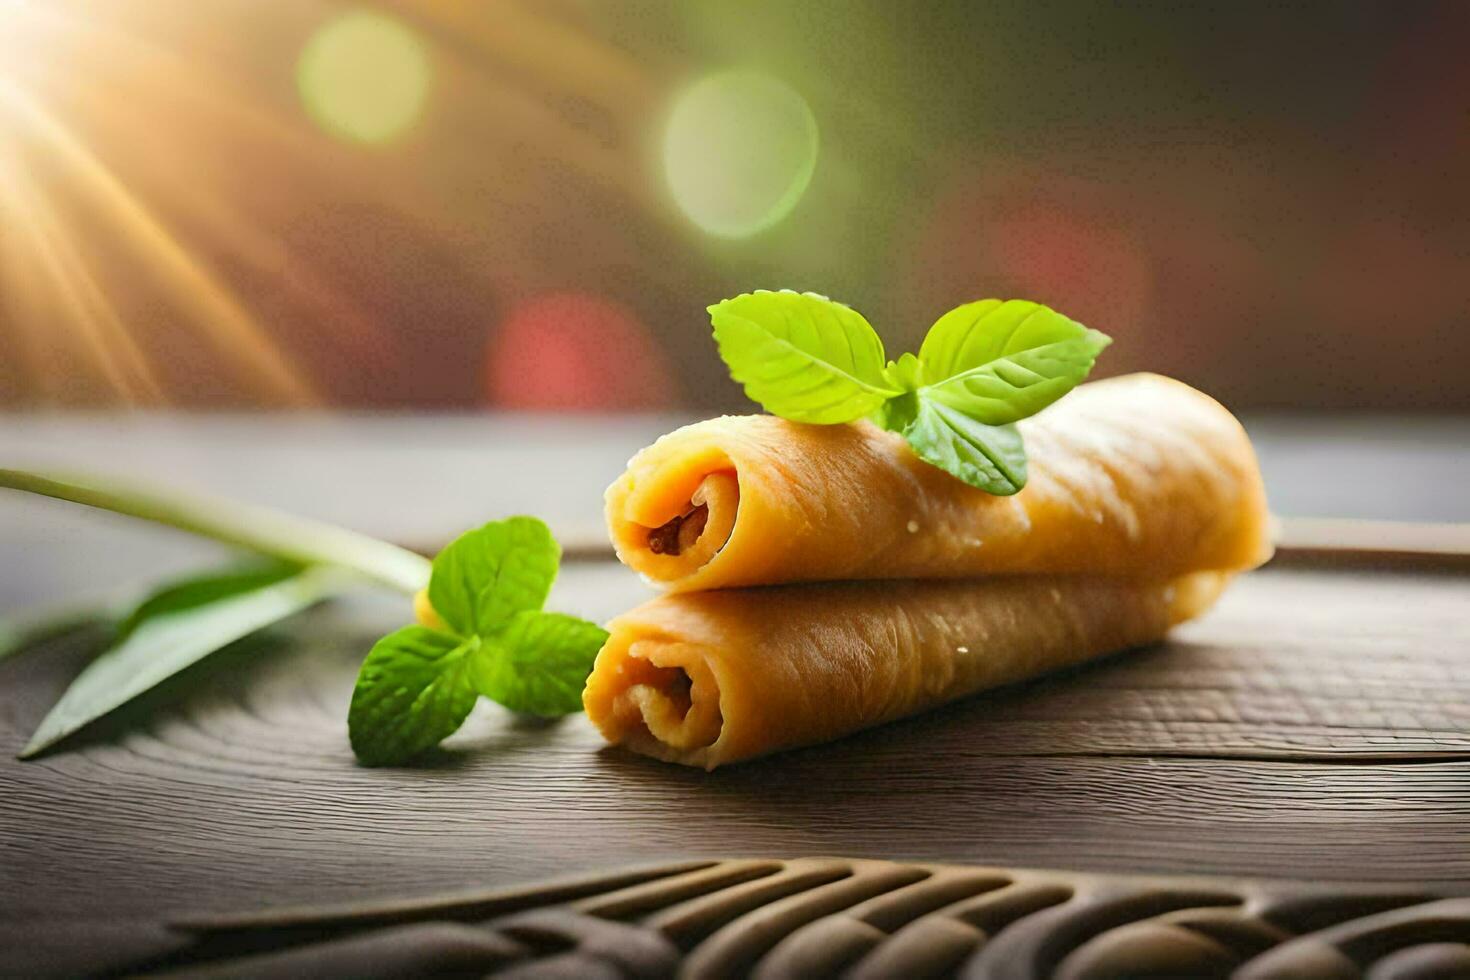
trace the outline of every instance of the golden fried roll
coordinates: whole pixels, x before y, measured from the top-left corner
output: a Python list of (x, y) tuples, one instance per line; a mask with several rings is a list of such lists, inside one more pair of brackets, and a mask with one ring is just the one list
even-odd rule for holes
[(902, 438), (866, 422), (827, 426), (803, 425), (768, 416), (722, 417), (680, 428), (637, 454), (606, 494), (606, 517), (620, 560), (674, 592), (814, 580), (968, 577), (991, 574), (1099, 574), (1157, 580), (1198, 570), (1240, 570), (1260, 565), (1270, 554), (1265, 496), (1253, 448), (1237, 420), (1216, 401), (1182, 383), (1158, 376), (1141, 374), (1087, 384), (1021, 425), (1029, 459), (1029, 483), (1009, 498), (989, 495), (916, 458)]
[(834, 583), (665, 595), (616, 618), (583, 693), (587, 714), (609, 741), (661, 759), (707, 769), (793, 747), (823, 742), (986, 689), (1161, 638), (1170, 626), (1202, 613), (1214, 602), (1230, 575), (1205, 571), (1158, 584), (1085, 577), (1018, 576), (986, 580)]

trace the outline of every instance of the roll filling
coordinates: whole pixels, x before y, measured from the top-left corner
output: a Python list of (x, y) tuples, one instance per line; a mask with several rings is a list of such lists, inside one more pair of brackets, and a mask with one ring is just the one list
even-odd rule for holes
[(625, 740), (647, 753), (697, 752), (717, 742), (723, 726), (718, 680), (698, 650), (690, 645), (656, 639), (636, 638), (638, 633), (625, 633), (609, 642), (602, 655), (609, 659), (609, 669), (618, 675), (618, 686), (607, 706)]

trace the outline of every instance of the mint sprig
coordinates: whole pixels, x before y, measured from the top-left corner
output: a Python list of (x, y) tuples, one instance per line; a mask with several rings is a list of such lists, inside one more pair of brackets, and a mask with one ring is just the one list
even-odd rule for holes
[(75, 611), (29, 624), (0, 623), (0, 660), (85, 622), (105, 627), (105, 649), (71, 684), (21, 754), (35, 755), (206, 657), (311, 606), (365, 584), (385, 585), (429, 601), (425, 624), (397, 630), (375, 644), (361, 668), (349, 710), (349, 736), (361, 761), (376, 765), (407, 761), (457, 731), (482, 694), (516, 711), (552, 717), (581, 710), (581, 690), (607, 634), (597, 624), (541, 610), (558, 570), (561, 550), (544, 523), (525, 516), (492, 523), (456, 538), (433, 562), (391, 544), (343, 529), (267, 509), (103, 477), (0, 468), (0, 486), (81, 503), (177, 528), (243, 548), (266, 559), (173, 582), (124, 608), (82, 616)]
[(432, 567), (427, 597), (440, 623), (402, 628), (378, 641), (363, 663), (349, 707), (349, 740), (359, 760), (368, 765), (391, 765), (409, 761), (457, 731), (481, 695), (513, 710), (548, 717), (581, 711), (581, 689), (608, 634), (594, 623), (541, 610), (557, 572), (561, 551), (546, 525), (531, 517), (512, 517), (463, 534), (437, 555)]
[(868, 417), (882, 427), (902, 435), (919, 458), (988, 493), (1007, 496), (1024, 488), (1027, 476), (1024, 442), (1014, 423), (1044, 409), (1084, 380), (1110, 338), (1037, 303), (1023, 300), (983, 300), (952, 309), (932, 325), (917, 356), (909, 352), (885, 364), (881, 340), (866, 319), (847, 306), (815, 294), (759, 290), (709, 306), (715, 339), (733, 378), (744, 385), (747, 395), (774, 415), (800, 422), (834, 424)]

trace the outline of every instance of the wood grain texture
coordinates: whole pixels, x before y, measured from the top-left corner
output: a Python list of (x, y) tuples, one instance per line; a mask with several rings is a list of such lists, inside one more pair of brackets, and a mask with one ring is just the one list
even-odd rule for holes
[[(359, 602), (310, 613), (270, 639), (223, 654), (70, 748), (25, 765), (10, 759), (84, 658), (64, 641), (0, 665), (0, 877), (23, 887), (0, 889), (0, 948), (23, 949), (35, 965), (92, 966), (72, 936), (116, 933), (111, 949), (165, 948), (179, 940), (157, 930), (161, 919), (287, 903), (357, 900), (526, 881), (653, 860), (750, 854), (784, 858), (820, 854), (1110, 871), (1242, 874), (1463, 886), (1470, 879), (1470, 589), (1462, 575), (1297, 570), (1282, 566), (1243, 578), (1214, 613), (1159, 646), (822, 746), (706, 775), (607, 749), (583, 718), (532, 725), (485, 704), (442, 752), (416, 768), (369, 770), (354, 765), (344, 734), (345, 706), (356, 667), (373, 638), (407, 616), (396, 600)], [(623, 569), (596, 563), (569, 566), (552, 603), (603, 620), (640, 599), (643, 589)]]
[(1470, 964), (1470, 901), (1446, 890), (1212, 878), (1146, 877), (828, 858), (735, 860), (656, 867), (541, 886), (402, 904), (290, 909), (254, 916), (217, 917), (176, 923), (187, 943), (138, 967), (177, 978), (309, 976), (454, 976), (492, 973), (508, 977), (637, 978), (752, 976), (764, 980), (980, 978), (1100, 980), (1119, 977), (1360, 977), (1430, 978), (1460, 975)]

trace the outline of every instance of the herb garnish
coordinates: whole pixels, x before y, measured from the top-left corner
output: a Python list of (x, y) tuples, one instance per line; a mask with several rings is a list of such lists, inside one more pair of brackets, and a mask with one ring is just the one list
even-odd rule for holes
[(1041, 411), (1084, 380), (1110, 338), (1037, 303), (1023, 300), (981, 300), (953, 309), (932, 325), (917, 356), (906, 352), (896, 361), (886, 360), (881, 340), (867, 320), (850, 307), (812, 293), (759, 290), (708, 307), (720, 354), (748, 396), (772, 414), (798, 422), (836, 424), (865, 418), (902, 435), (921, 459), (990, 494), (1010, 495), (1025, 487), (1027, 476), (1023, 439), (1014, 423)]
[(461, 535), (434, 559), (427, 597), (439, 624), (407, 626), (379, 640), (363, 663), (349, 709), (349, 736), (356, 756), (367, 765), (392, 765), (419, 755), (459, 729), (480, 695), (514, 710), (541, 716), (557, 716), (582, 711), (582, 687), (608, 634), (595, 624), (571, 616), (541, 611), (557, 571), (561, 552), (545, 523), (530, 517), (513, 517)]
[(607, 633), (593, 623), (541, 610), (558, 569), (561, 551), (545, 524), (531, 517), (511, 517), (460, 536), (432, 562), (397, 546), (340, 528), (262, 508), (102, 478), (0, 468), (0, 487), (47, 495), (165, 524), (245, 549), (268, 560), (207, 571), (166, 585), (125, 608), (84, 617), (71, 610), (61, 619), (10, 632), (0, 622), (0, 658), (74, 626), (93, 624), (106, 631), (106, 647), (75, 679), (23, 749), (22, 758), (35, 755), (213, 653), (317, 603), (366, 584), (384, 585), (411, 596), (423, 589), (432, 610), (430, 624), (397, 630), (377, 643), (362, 666), (349, 711), (349, 734), (355, 752), (368, 765), (406, 761), (456, 731), (481, 694), (517, 711), (551, 717), (581, 711), (581, 689)]
[(41, 635), (65, 633), (71, 624), (86, 623), (98, 628), (104, 649), (77, 676), (38, 727), (20, 757), (34, 757), (99, 718), (214, 653), (322, 601), (370, 583), (412, 594), (429, 580), (430, 563), (420, 555), (356, 532), (260, 507), (124, 480), (51, 471), (0, 468), (0, 486), (78, 503), (177, 528), (245, 550), (269, 561), (242, 566), (237, 562), (170, 583), (125, 606), (82, 620), (73, 610), (59, 623), (25, 631), (10, 650), (0, 643), (0, 655), (12, 653)]

